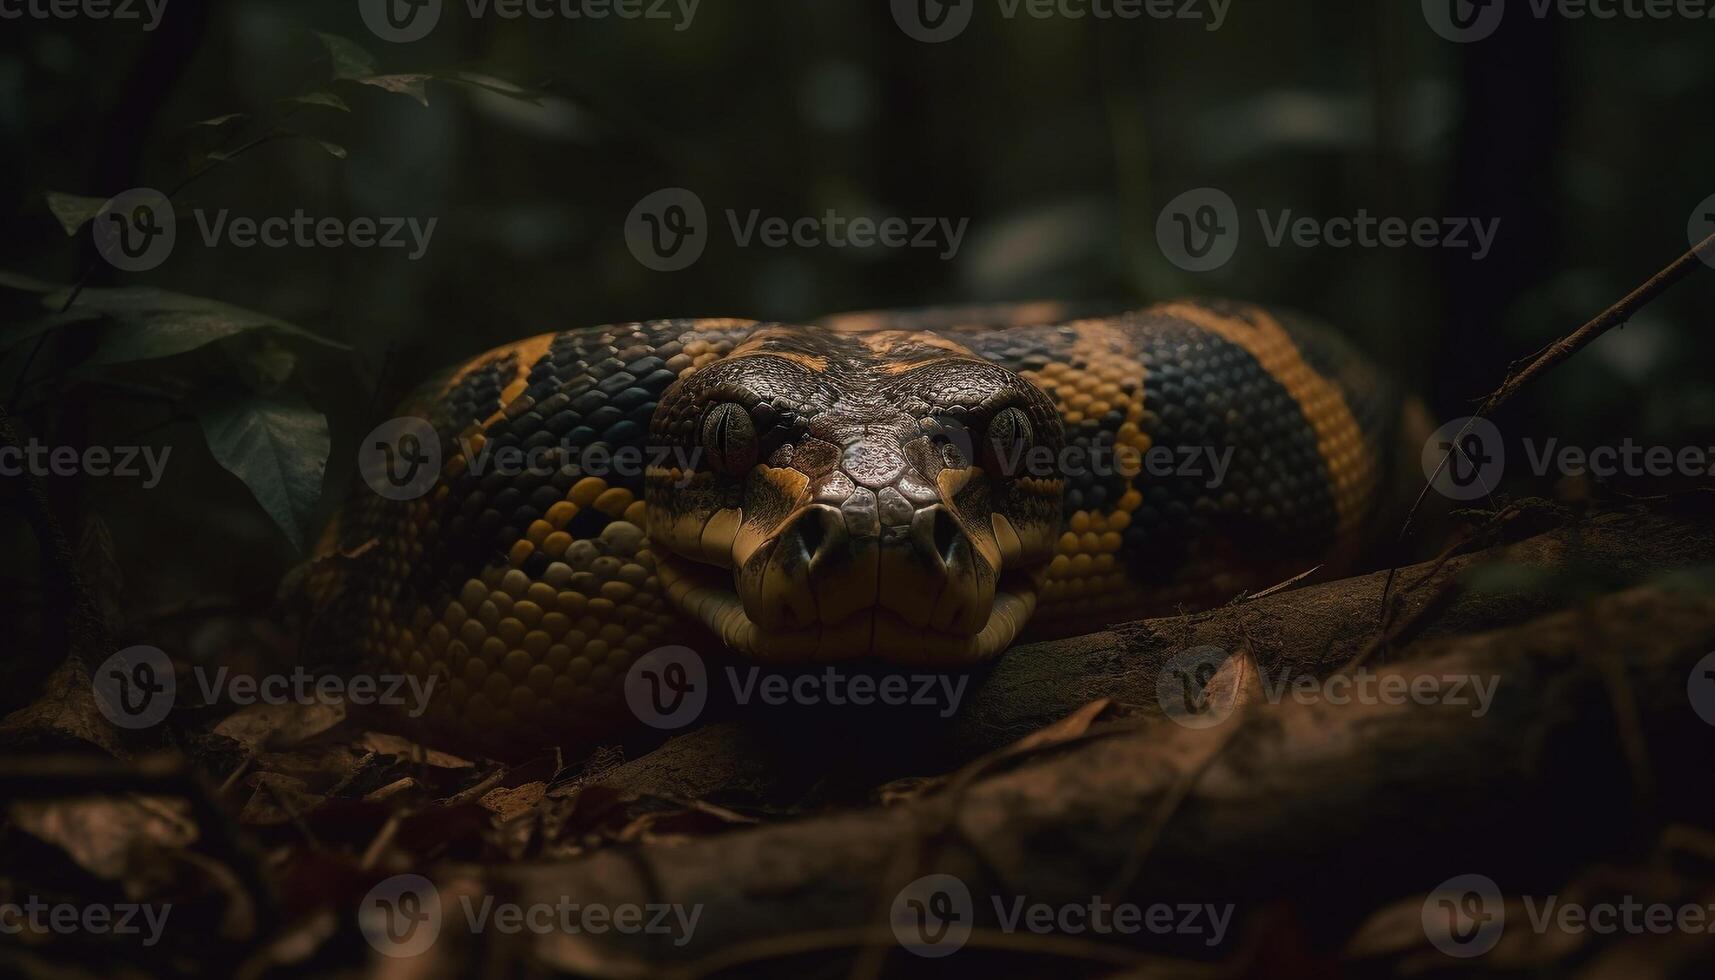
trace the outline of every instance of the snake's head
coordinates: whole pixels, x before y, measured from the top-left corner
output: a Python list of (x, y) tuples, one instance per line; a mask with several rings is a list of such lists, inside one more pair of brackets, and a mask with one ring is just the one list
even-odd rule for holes
[(871, 656), (902, 663), (946, 665), (974, 662), (1005, 650), (1028, 620), (1059, 534), (1063, 481), (1026, 461), (1058, 456), (1063, 439), (1059, 416), (1047, 396), (1031, 382), (937, 335), (902, 332), (843, 334), (819, 328), (762, 328), (726, 356), (680, 378), (662, 397), (651, 426), (652, 457), (669, 460), (646, 475), (648, 530), (668, 598), (742, 654), (774, 660), (835, 660)]

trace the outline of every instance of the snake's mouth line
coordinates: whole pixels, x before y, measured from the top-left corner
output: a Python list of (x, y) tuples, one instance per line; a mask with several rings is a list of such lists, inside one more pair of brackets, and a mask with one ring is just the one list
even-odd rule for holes
[(657, 572), (670, 602), (707, 627), (728, 647), (744, 656), (771, 662), (822, 662), (873, 658), (900, 665), (959, 666), (990, 659), (1006, 649), (1028, 623), (1037, 603), (1039, 576), (1028, 572), (1005, 572), (996, 588), (984, 627), (974, 634), (957, 633), (911, 624), (890, 609), (875, 605), (861, 609), (837, 623), (796, 629), (768, 628), (752, 620), (745, 611), (729, 571), (666, 552), (657, 555)]

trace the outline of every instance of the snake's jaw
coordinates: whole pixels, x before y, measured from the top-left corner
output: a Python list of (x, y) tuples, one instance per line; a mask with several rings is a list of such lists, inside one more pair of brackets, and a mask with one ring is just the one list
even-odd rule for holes
[[(852, 341), (827, 338), (816, 348), (794, 333), (776, 345), (743, 345), (732, 357), (691, 376), (663, 398), (653, 429), (669, 445), (675, 432), (716, 458), (693, 471), (661, 472), (648, 481), (649, 531), (667, 598), (739, 653), (765, 660), (804, 661), (874, 657), (897, 663), (955, 666), (992, 657), (1008, 647), (1030, 619), (1057, 538), (1062, 489), (1059, 481), (1003, 474), (995, 453), (982, 449), (984, 431), (1059, 441), (1058, 419), (1044, 395), (1020, 377), (938, 343), (920, 362), (901, 357), (897, 343), (851, 351)], [(845, 354), (843, 383), (823, 381), (833, 357), (810, 350)], [(788, 404), (765, 393), (782, 388), (796, 395)], [(741, 419), (732, 406), (749, 406)]]

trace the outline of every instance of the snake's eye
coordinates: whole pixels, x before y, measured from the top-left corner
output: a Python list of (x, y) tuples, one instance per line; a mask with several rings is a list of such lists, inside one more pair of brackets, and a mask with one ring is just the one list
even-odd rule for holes
[(1010, 407), (996, 414), (989, 423), (987, 430), (988, 445), (1003, 470), (1016, 467), (1024, 452), (1031, 448), (1034, 436), (1032, 425), (1027, 415), (1020, 408)]
[(970, 466), (973, 460), (973, 448), (970, 433), (961, 421), (953, 418), (932, 418), (923, 422), (923, 430), (940, 455), (943, 466), (953, 469), (960, 469)]
[(705, 416), (702, 428), (702, 446), (708, 455), (711, 467), (717, 472), (733, 477), (743, 477), (754, 465), (758, 455), (758, 443), (756, 429), (748, 412), (736, 403), (726, 402), (714, 406)]

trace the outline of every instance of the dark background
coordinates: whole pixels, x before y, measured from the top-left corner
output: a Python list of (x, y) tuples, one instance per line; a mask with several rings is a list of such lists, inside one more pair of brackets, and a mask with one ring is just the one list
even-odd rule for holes
[[(995, 299), (1060, 298), (1148, 302), (1183, 294), (1226, 295), (1297, 307), (1334, 322), (1449, 418), (1499, 383), (1509, 365), (1583, 322), (1687, 248), (1687, 221), (1715, 188), (1709, 108), (1715, 86), (1715, 21), (1536, 20), (1517, 2), (1495, 37), (1455, 45), (1432, 33), (1416, 0), (1235, 1), (1219, 32), (1188, 21), (1005, 18), (986, 0), (960, 38), (931, 46), (905, 37), (882, 1), (703, 0), (686, 31), (660, 20), (475, 19), (455, 0), (427, 40), (392, 45), (368, 33), (352, 0), (205, 3), (171, 0), (157, 31), (126, 22), (0, 21), (0, 267), (58, 283), (154, 286), (237, 303), (352, 345), (353, 352), (301, 351), (285, 383), (330, 419), (327, 509), (342, 495), (358, 439), (412, 381), (493, 345), (539, 332), (617, 320), (712, 314), (795, 320), (847, 309)], [(232, 344), (106, 371), (81, 366), (97, 337), (75, 324), (0, 352), (0, 393), (22, 427), (48, 441), (76, 445), (142, 440), (176, 447), (165, 484), (145, 493), (132, 481), (54, 480), (51, 493), (71, 528), (98, 514), (111, 531), (134, 623), (211, 594), (258, 608), (298, 554), (236, 479), (213, 463), (188, 404), (256, 351)], [(298, 107), (288, 125), (345, 148), (343, 160), (304, 140), (271, 142), (193, 183), (178, 201), (243, 215), (404, 216), (439, 219), (427, 255), (413, 263), (399, 250), (204, 247), (188, 217), (172, 258), (150, 273), (120, 274), (96, 259), (87, 232), (68, 239), (43, 203), (49, 190), (100, 198), (134, 186), (170, 187), (191, 171), (196, 141), (248, 133), (189, 124), (330, 88), (352, 111)], [(1715, 445), (1715, 399), (1706, 319), (1715, 277), (1701, 272), (1525, 395), (1499, 419), (1508, 434)], [(1207, 275), (1169, 265), (1155, 242), (1156, 215), (1177, 193), (1204, 185), (1227, 190), (1243, 212), (1501, 219), (1495, 251), (1481, 262), (1451, 250), (1263, 247), (1252, 216), (1235, 261)], [(724, 228), (726, 208), (772, 216), (928, 216), (970, 220), (962, 249), (946, 262), (931, 249), (738, 248)], [(719, 225), (703, 258), (683, 272), (653, 273), (627, 251), (623, 223), (641, 197), (677, 185), (697, 192)], [(342, 35), (370, 50), (386, 73), (475, 65), (547, 93), (539, 105), (431, 80), (427, 106), (368, 85), (328, 84), (330, 59), (311, 31)]]

